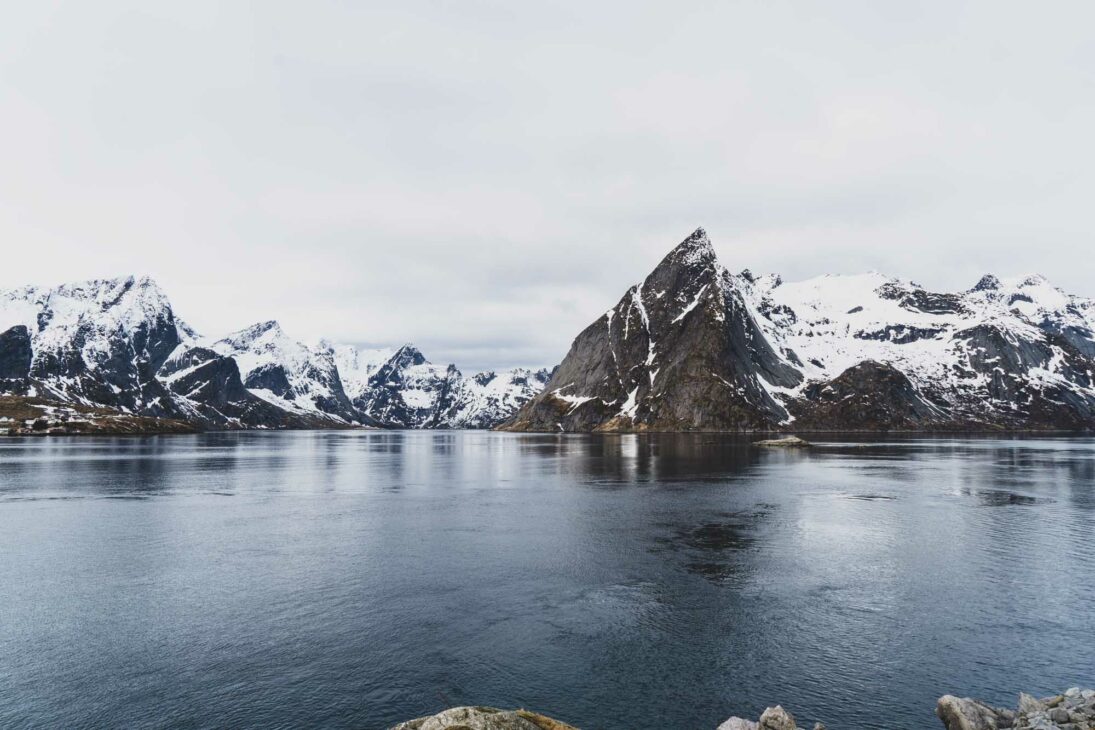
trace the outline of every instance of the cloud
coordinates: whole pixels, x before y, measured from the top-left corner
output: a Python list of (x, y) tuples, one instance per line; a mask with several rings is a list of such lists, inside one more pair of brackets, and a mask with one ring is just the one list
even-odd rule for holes
[(13, 7), (0, 31), (0, 100), (4, 110), (0, 186), (1, 287), (140, 272), (159, 278), (183, 316), (213, 335), (273, 316), (300, 338), (330, 337), (371, 344), (415, 342), (435, 361), (455, 361), (464, 369), (556, 363), (573, 337), (697, 225), (705, 225), (727, 265), (799, 278), (827, 272), (879, 269), (940, 289), (965, 288), (985, 270), (1005, 275), (1039, 271), (1067, 290), (1091, 297), (1095, 260), (1087, 210), (1095, 180), (1095, 148), (1086, 143), (1095, 118), (1088, 33), (1095, 7), (1074, 1), (1039, 10), (1036, 24), (1024, 4), (971, 2), (930, 7), (841, 1), (813, 7), (783, 2), (677, 5), (657, 3), (408, 3), (268, 2), (254, 7), (210, 2), (164, 5), (58, 2)]

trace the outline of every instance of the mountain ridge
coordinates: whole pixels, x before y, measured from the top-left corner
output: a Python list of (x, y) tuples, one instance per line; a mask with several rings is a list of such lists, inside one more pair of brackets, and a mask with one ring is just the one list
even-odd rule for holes
[[(528, 378), (532, 371), (510, 370), (510, 386), (489, 391), (478, 385), (485, 372), (466, 379), (453, 365), (443, 369), (448, 378), (415, 380), (414, 407), (407, 405), (399, 388), (369, 378), (369, 367), (403, 375), (408, 368), (436, 370), (412, 344), (392, 351), (368, 351), (323, 341), (311, 346), (290, 337), (276, 320), (265, 320), (219, 338), (203, 338), (177, 316), (166, 294), (150, 276), (128, 276), (67, 283), (53, 287), (27, 286), (0, 291), (0, 394), (40, 406), (40, 402), (73, 405), (98, 414), (107, 408), (155, 431), (155, 423), (185, 423), (197, 429), (390, 427), (413, 428), (489, 428), (511, 415), (548, 377)], [(381, 392), (400, 401), (377, 416), (361, 406)], [(346, 365), (352, 396), (344, 383), (340, 364)]]
[(1095, 424), (1095, 333), (1095, 305), (1089, 300), (1065, 294), (1038, 274), (1010, 280), (987, 274), (968, 291), (953, 293), (931, 292), (910, 281), (877, 274), (825, 275), (787, 284), (777, 275), (733, 274), (719, 262), (705, 231), (699, 228), (670, 251), (642, 282), (630, 288), (618, 303), (579, 334), (549, 384), (501, 428), (518, 431), (653, 431), (906, 430), (1091, 429)]

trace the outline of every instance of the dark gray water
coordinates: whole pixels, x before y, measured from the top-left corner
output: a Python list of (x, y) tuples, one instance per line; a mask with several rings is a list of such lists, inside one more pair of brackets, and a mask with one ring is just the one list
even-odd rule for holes
[(861, 444), (834, 441), (813, 452), (761, 452), (733, 439), (710, 436), (529, 436), (483, 433), (309, 432), (116, 439), (0, 440), (0, 727), (380, 727), (456, 703), (531, 707), (585, 728), (711, 729), (731, 714), (755, 715), (779, 701), (804, 721), (822, 720), (834, 728), (931, 728), (935, 697), (950, 692), (1012, 705), (1019, 690), (1048, 693), (1078, 684), (1095, 685), (1095, 441), (1090, 439), (916, 440)]

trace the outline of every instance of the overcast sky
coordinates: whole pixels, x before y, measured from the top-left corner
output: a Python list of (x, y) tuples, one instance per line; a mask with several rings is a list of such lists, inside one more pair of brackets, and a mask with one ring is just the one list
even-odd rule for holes
[(727, 267), (781, 272), (785, 279), (875, 269), (940, 289), (968, 288), (986, 271), (1004, 275), (1039, 272), (1072, 293), (1095, 296), (1095, 4), (1088, 2), (883, 3), (873, 2), (398, 2), (36, 2), (7, 3), (0, 29), (0, 287), (144, 273), (158, 278), (180, 315), (204, 334), (221, 334), (263, 319), (278, 319), (292, 335), (380, 345), (414, 341), (436, 362), (455, 361), (464, 369), (557, 363), (576, 333), (645, 275), (670, 247), (703, 224)]

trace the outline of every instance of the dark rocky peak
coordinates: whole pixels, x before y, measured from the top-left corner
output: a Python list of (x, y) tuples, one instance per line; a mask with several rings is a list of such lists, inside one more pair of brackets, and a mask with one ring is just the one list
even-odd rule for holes
[(970, 291), (994, 291), (1001, 288), (1001, 283), (998, 277), (992, 274), (985, 274)]
[(717, 256), (705, 231), (702, 227), (697, 229), (667, 254), (655, 269), (654, 273), (665, 267), (683, 267), (691, 269), (709, 267), (717, 264)]
[(713, 248), (704, 230), (700, 227), (672, 250), (645, 279), (639, 286), (633, 288), (623, 297), (629, 314), (633, 308), (639, 310), (643, 317), (643, 327), (648, 330), (650, 326), (649, 318), (658, 319), (656, 310), (662, 310), (673, 319), (683, 307), (698, 306), (700, 296), (709, 297), (715, 294), (721, 279), (727, 278), (725, 270), (719, 264)]
[(475, 374), (473, 378), (476, 383), (481, 386), (485, 386), (495, 379), (496, 375), (492, 370)]
[(404, 378), (403, 374), (409, 367), (423, 365), (428, 362), (422, 353), (414, 346), (410, 344), (404, 344), (390, 358), (369, 377), (369, 384), (374, 387), (389, 384), (395, 385), (403, 382)]
[(412, 366), (422, 365), (428, 362), (420, 350), (411, 344), (405, 344), (398, 349), (389, 360), (389, 364), (400, 369)]

